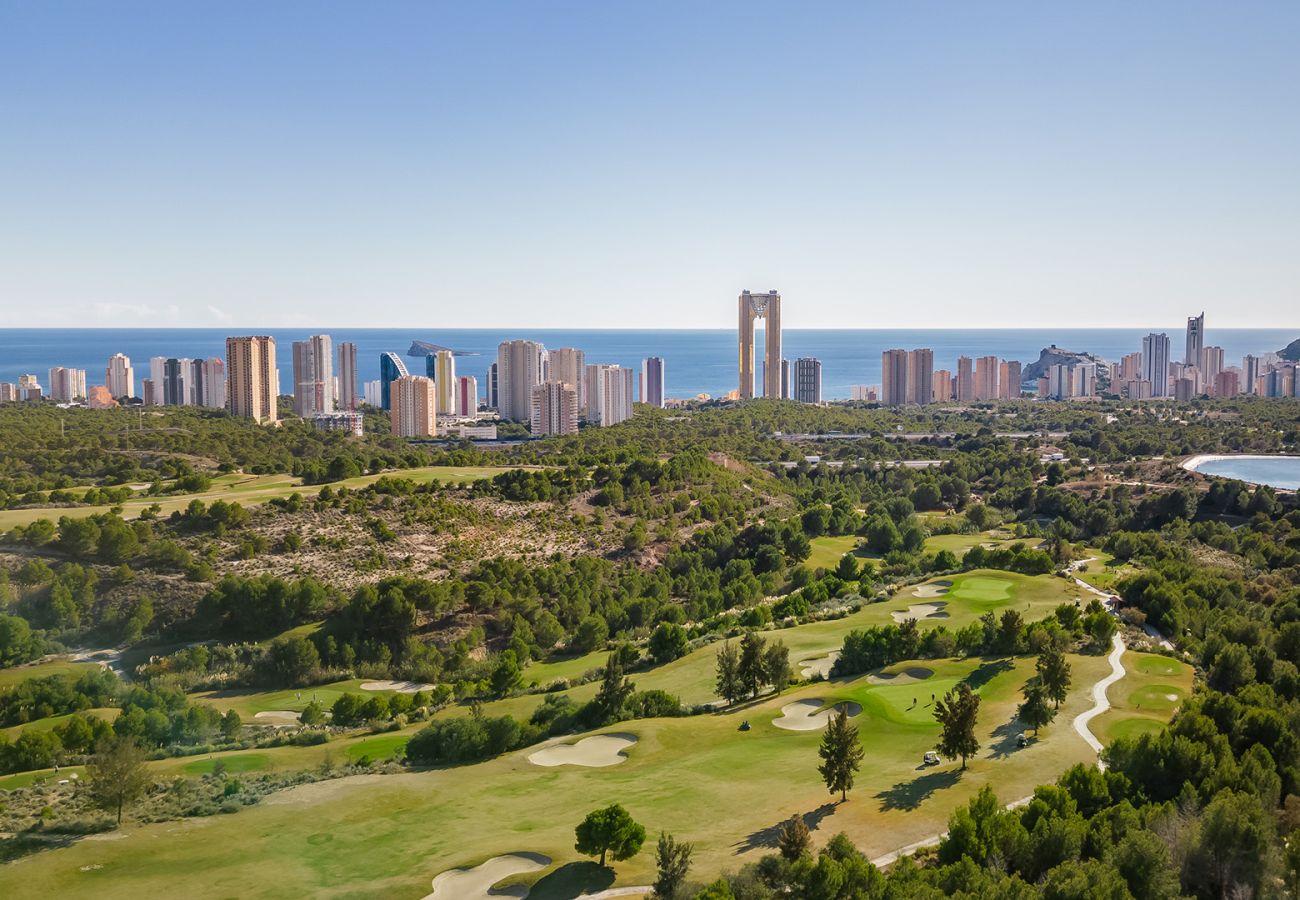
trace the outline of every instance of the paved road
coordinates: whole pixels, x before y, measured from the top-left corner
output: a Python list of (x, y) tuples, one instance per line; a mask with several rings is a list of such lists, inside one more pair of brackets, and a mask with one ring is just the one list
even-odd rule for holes
[[(1113, 649), (1108, 659), (1112, 669), (1111, 674), (1096, 683), (1093, 687), (1092, 695), (1094, 703), (1093, 707), (1076, 717), (1073, 724), (1076, 731), (1099, 755), (1104, 747), (1088, 727), (1092, 719), (1110, 709), (1111, 705), (1107, 697), (1107, 690), (1110, 685), (1123, 678), (1126, 672), (1120, 660), (1126, 648), (1121, 634), (1116, 633), (1112, 640)], [(1104, 769), (1105, 763), (1099, 758), (1098, 767)]]

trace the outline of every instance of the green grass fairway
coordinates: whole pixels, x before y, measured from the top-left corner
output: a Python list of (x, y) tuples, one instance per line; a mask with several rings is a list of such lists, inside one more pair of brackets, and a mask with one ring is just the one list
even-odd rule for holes
[(193, 701), (207, 703), (222, 711), (234, 709), (248, 725), (257, 722), (256, 713), (265, 711), (288, 710), (300, 712), (315, 698), (327, 711), (337, 699), (345, 693), (354, 693), (366, 697), (376, 693), (392, 693), (362, 691), (359, 686), (371, 679), (351, 679), (303, 688), (263, 691), (249, 690), (225, 690), (198, 692), (190, 695)]
[(398, 733), (386, 733), (386, 734), (370, 736), (351, 743), (345, 750), (345, 754), (350, 761), (356, 761), (366, 758), (372, 761), (376, 761), (397, 755), (405, 746), (410, 738), (410, 734)]
[(122, 711), (117, 708), (91, 708), (78, 713), (72, 713), (48, 717), (23, 724), (0, 729), (0, 734), (3, 734), (12, 741), (17, 739), (24, 730), (45, 731), (52, 730), (66, 721), (74, 715), (85, 715), (104, 719), (112, 723)]
[(51, 661), (19, 666), (0, 670), (0, 689), (8, 688), (28, 679), (68, 674), (75, 675), (98, 668), (97, 664), (73, 662), (65, 660), (51, 660)]
[(189, 775), (207, 775), (213, 771), (218, 761), (224, 764), (226, 772), (233, 774), (263, 770), (270, 767), (270, 759), (266, 753), (251, 752), (219, 758), (210, 758), (206, 757), (186, 763), (180, 770)]
[[(810, 543), (812, 550), (804, 565), (811, 570), (822, 568), (829, 572), (837, 566), (841, 558), (847, 553), (852, 553), (859, 539), (855, 536), (847, 535), (845, 536), (824, 536), (812, 539)], [(865, 554), (859, 555), (865, 558)]]
[[(0, 791), (14, 790), (29, 787), (38, 780), (47, 780), (51, 783), (67, 778), (75, 774), (80, 778), (85, 778), (85, 770), (84, 766), (61, 767), (56, 776), (54, 769), (49, 769), (26, 772), (0, 777)], [(0, 873), (0, 886), (4, 885), (4, 875)]]
[[(869, 552), (854, 550), (860, 538), (851, 535), (847, 536), (824, 536), (810, 540), (812, 551), (803, 565), (812, 571), (819, 568), (832, 572), (844, 554), (851, 553), (860, 559), (878, 560), (880, 555)], [(925, 538), (924, 552), (933, 554), (947, 549), (962, 558), (968, 550), (980, 544), (994, 547), (1009, 546), (1017, 541), (1005, 538), (1005, 532), (982, 532), (971, 534), (947, 534), (935, 535)]]
[(1121, 660), (1127, 675), (1109, 689), (1108, 696), (1113, 708), (1092, 721), (1091, 730), (1105, 745), (1119, 737), (1136, 735), (1157, 730), (1169, 720), (1179, 705), (1192, 693), (1193, 671), (1191, 666), (1174, 659), (1157, 654), (1130, 652), (1124, 654)]
[[(287, 497), (296, 492), (306, 496), (314, 496), (324, 485), (304, 486), (296, 476), (280, 475), (226, 475), (213, 478), (211, 489), (203, 492), (152, 497), (141, 494), (124, 501), (122, 516), (132, 519), (155, 502), (161, 507), (163, 516), (184, 509), (196, 498), (208, 504), (218, 499), (250, 506), (263, 503), (271, 499)], [(329, 484), (331, 488), (357, 488), (371, 484), (383, 477), (401, 478), (420, 483), (439, 482), (461, 484), (488, 478), (514, 467), (430, 466), (354, 477)], [(44, 518), (55, 521), (62, 516), (77, 518), (109, 511), (107, 506), (71, 507), (53, 507), (0, 510), (0, 531)]]
[[(816, 845), (843, 830), (871, 857), (942, 831), (952, 810), (987, 784), (1006, 802), (1024, 797), (1074, 764), (1096, 758), (1069, 723), (1091, 704), (1091, 687), (1110, 671), (1104, 656), (1070, 656), (1074, 685), (1057, 718), (1030, 747), (1015, 747), (1020, 689), (1033, 672), (1033, 658), (908, 661), (892, 666), (886, 674), (924, 667), (933, 675), (911, 683), (876, 683), (871, 676), (805, 685), (715, 714), (624, 722), (608, 729), (637, 736), (625, 762), (607, 768), (539, 767), (527, 762), (532, 747), (477, 764), (393, 775), (354, 777), (291, 789), (234, 815), (126, 828), (127, 840), (86, 841), (0, 866), (0, 888), (7, 898), (95, 895), (98, 900), (168, 894), (180, 878), (194, 897), (418, 897), (428, 892), (431, 878), (444, 870), (515, 850), (545, 853), (556, 862), (529, 879), (542, 884), (541, 896), (566, 896), (561, 887), (579, 876), (572, 829), (589, 810), (615, 801), (623, 804), (652, 836), (662, 828), (696, 845), (693, 873), (703, 881), (770, 853), (773, 828), (794, 813), (812, 814)], [(772, 726), (787, 703), (815, 699), (824, 706), (844, 699), (862, 705), (857, 723), (867, 756), (848, 804), (835, 803), (817, 775), (819, 731), (789, 731)], [(378, 760), (396, 752), (424, 723), (414, 723), (398, 732), (356, 735), (313, 747), (279, 747), (158, 761), (149, 765), (159, 778), (208, 770), (220, 758), (231, 771), (287, 770), (365, 756)], [(1016, 608), (1033, 620), (1078, 594), (1065, 579), (982, 570), (959, 575), (947, 600), (950, 618), (921, 620), (921, 628), (972, 623), (987, 608)], [(982, 697), (978, 729), (982, 747), (963, 774), (955, 763), (921, 769), (920, 759), (938, 737), (931, 699), (966, 679)], [(871, 604), (849, 616), (766, 633), (787, 643), (794, 661), (838, 649), (848, 630), (893, 621), (891, 613), (917, 602), (909, 585), (886, 602)], [(715, 643), (666, 665), (631, 676), (639, 689), (668, 689), (690, 704), (713, 700)], [(209, 703), (249, 714), (258, 710), (300, 709), (311, 695), (358, 689), (356, 680), (302, 690), (208, 694)], [(1190, 668), (1167, 672), (1168, 661), (1151, 662), (1131, 653), (1124, 657), (1137, 688), (1185, 684), (1190, 689)], [(1097, 720), (1119, 729), (1158, 727), (1173, 711), (1146, 708), (1141, 694)], [(653, 879), (653, 848), (649, 843), (637, 857), (616, 865), (617, 885), (644, 884)], [(484, 703), (482, 714), (527, 717), (543, 699), (539, 694)], [(529, 672), (552, 674), (568, 666), (590, 668), (599, 655), (529, 667)], [(566, 692), (579, 703), (593, 695), (597, 685), (586, 684)], [(469, 715), (464, 705), (439, 711), (438, 717)], [(1122, 696), (1128, 677), (1111, 688), (1112, 701)]]

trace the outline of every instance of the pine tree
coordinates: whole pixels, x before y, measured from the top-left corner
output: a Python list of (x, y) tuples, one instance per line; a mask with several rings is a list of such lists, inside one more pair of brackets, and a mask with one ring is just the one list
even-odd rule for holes
[(939, 753), (951, 759), (960, 756), (962, 760), (962, 770), (966, 768), (967, 758), (977, 752), (980, 746), (975, 730), (980, 699), (967, 683), (963, 682), (936, 701), (934, 714), (942, 729), (940, 740), (936, 747)]
[(1041, 653), (1036, 663), (1037, 675), (1042, 684), (1047, 699), (1052, 700), (1056, 709), (1066, 699), (1071, 682), (1071, 668), (1062, 649), (1054, 644), (1049, 644)]
[(781, 640), (775, 640), (766, 647), (763, 657), (764, 680), (773, 687), (775, 693), (780, 693), (789, 683), (792, 673), (792, 669), (789, 659), (789, 650)]
[(608, 657), (600, 689), (592, 701), (601, 714), (601, 725), (616, 721), (622, 717), (624, 705), (634, 689), (633, 683), (624, 676), (624, 670), (616, 652), (612, 652)]
[(811, 839), (810, 832), (802, 816), (796, 814), (783, 822), (778, 835), (778, 848), (782, 857), (792, 862), (797, 860), (810, 851)]
[(1018, 709), (1017, 714), (1019, 720), (1027, 726), (1032, 727), (1036, 736), (1041, 726), (1050, 723), (1055, 717), (1057, 709), (1049, 704), (1046, 689), (1041, 680), (1036, 677), (1030, 679), (1025, 685), (1022, 692), (1025, 699)]
[(864, 755), (864, 750), (860, 742), (857, 727), (849, 723), (847, 707), (841, 704), (836, 715), (831, 718), (819, 749), (819, 755), (824, 762), (818, 767), (830, 793), (841, 792), (841, 802), (847, 801), (847, 791), (853, 787), (855, 774), (859, 768)]
[(678, 896), (684, 885), (690, 866), (693, 848), (690, 843), (679, 843), (671, 836), (661, 831), (657, 845), (656, 856), (657, 877), (654, 883), (652, 897), (656, 900), (672, 900)]
[(716, 688), (718, 694), (723, 697), (728, 705), (732, 704), (743, 694), (739, 678), (739, 653), (729, 640), (719, 648), (716, 656), (717, 674)]
[(765, 682), (766, 683), (764, 660), (764, 639), (756, 632), (748, 632), (741, 640), (740, 656), (738, 668), (738, 677), (743, 693), (756, 698)]

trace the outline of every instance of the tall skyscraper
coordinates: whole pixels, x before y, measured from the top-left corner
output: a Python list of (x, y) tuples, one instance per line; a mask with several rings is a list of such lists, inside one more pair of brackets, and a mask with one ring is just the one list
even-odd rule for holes
[(553, 380), (534, 385), (530, 394), (530, 432), (536, 436), (575, 434), (578, 430), (577, 391), (569, 383)]
[(754, 395), (754, 380), (755, 372), (754, 357), (755, 319), (764, 318), (766, 322), (764, 345), (765, 368), (762, 396), (769, 398), (781, 398), (780, 376), (782, 355), (781, 322), (781, 296), (775, 289), (765, 294), (754, 294), (745, 289), (739, 296), (739, 396), (741, 400), (753, 399)]
[(999, 363), (999, 374), (998, 395), (999, 399), (1008, 400), (1019, 399), (1021, 394), (1022, 367), (1020, 361), (1008, 360)]
[(1257, 393), (1257, 382), (1262, 371), (1260, 358), (1253, 355), (1245, 355), (1243, 359), (1241, 392), (1248, 395), (1253, 395)]
[(560, 348), (548, 351), (549, 369), (546, 375), (547, 380), (557, 381), (568, 384), (576, 390), (579, 415), (586, 415), (588, 402), (585, 378), (585, 354), (581, 349), (571, 348)]
[(958, 357), (956, 380), (956, 401), (961, 402), (969, 402), (975, 399), (975, 387), (971, 357)]
[(478, 405), (478, 391), (477, 380), (475, 376), (460, 376), (457, 381), (455, 413), (462, 416), (473, 416), (477, 413)]
[(905, 403), (923, 405), (931, 403), (933, 399), (933, 351), (927, 347), (908, 351), (906, 361), (906, 382)]
[(1233, 370), (1224, 370), (1216, 373), (1212, 394), (1217, 398), (1231, 398), (1240, 393), (1240, 382), (1238, 373)]
[(334, 411), (333, 345), (330, 335), (314, 335), (303, 341), (293, 342), (294, 409), (296, 414), (304, 418)]
[(48, 370), (48, 396), (56, 402), (63, 403), (70, 403), (75, 400), (85, 399), (87, 394), (85, 370), (62, 367), (53, 367)]
[(1217, 376), (1224, 368), (1224, 351), (1222, 347), (1208, 346), (1201, 349), (1198, 363), (1202, 384), (1207, 391), (1212, 390)]
[[(1170, 340), (1166, 333), (1150, 333), (1143, 339), (1142, 356), (1142, 379), (1151, 383), (1151, 397), (1169, 397), (1169, 362)], [(1191, 323), (1189, 319), (1189, 342)]]
[(430, 437), (436, 434), (437, 397), (433, 381), (425, 376), (402, 375), (390, 383), (391, 421), (391, 431), (393, 435), (403, 437)]
[(275, 339), (269, 336), (248, 336), (244, 337), (228, 337), (226, 341), (227, 405), (232, 415), (252, 419), (262, 424), (278, 422), (276, 358)]
[(608, 364), (596, 364), (586, 366), (589, 407), (587, 421), (605, 426), (612, 426), (632, 417), (633, 411), (635, 374), (632, 369)]
[(190, 371), (191, 359), (167, 358), (164, 363), (164, 374), (162, 386), (163, 401), (164, 405), (190, 405), (192, 398), (190, 389), (192, 382), (192, 376)]
[(211, 357), (204, 360), (193, 360), (195, 391), (194, 401), (196, 405), (212, 408), (226, 408), (226, 378), (224, 361), (217, 357)]
[(141, 385), (141, 395), (142, 403), (147, 406), (161, 405), (162, 400), (160, 389), (155, 387), (155, 381), (151, 378), (143, 378)]
[(382, 409), (391, 410), (391, 383), (397, 379), (409, 375), (404, 363), (398, 355), (392, 352), (383, 352), (380, 356), (380, 376)]
[(1133, 380), (1140, 380), (1143, 374), (1142, 363), (1142, 355), (1139, 351), (1124, 356), (1121, 361), (1119, 377), (1121, 381), (1126, 382)]
[(453, 414), (457, 413), (456, 398), (458, 385), (455, 372), (455, 362), (453, 353), (449, 350), (439, 350), (434, 357), (435, 369), (434, 377), (437, 394), (437, 408), (445, 414)]
[(130, 397), (135, 396), (135, 390), (134, 371), (129, 358), (123, 354), (117, 353), (109, 359), (106, 367), (105, 384), (111, 396), (118, 398)]
[(901, 406), (908, 402), (908, 352), (901, 349), (890, 349), (882, 352), (882, 384), (880, 402), (887, 406)]
[(932, 394), (933, 402), (942, 403), (952, 402), (955, 395), (955, 380), (950, 370), (936, 370), (932, 377)]
[(975, 399), (980, 401), (997, 400), (999, 393), (998, 377), (1000, 360), (995, 356), (981, 356), (975, 360)]
[(662, 357), (648, 357), (642, 360), (640, 380), (641, 384), (640, 394), (641, 402), (654, 407), (663, 408), (665, 404), (665, 365)]
[(542, 344), (525, 340), (504, 341), (499, 345), (497, 362), (498, 374), (498, 414), (504, 419), (521, 422), (530, 421), (532, 413), (532, 389), (545, 380), (546, 351)]
[(338, 408), (343, 411), (352, 411), (358, 407), (358, 385), (357, 348), (354, 342), (341, 342), (338, 346)]
[(362, 397), (365, 403), (374, 408), (382, 408), (384, 400), (383, 382), (379, 379), (364, 382), (362, 386)]
[(150, 376), (153, 386), (153, 402), (145, 405), (162, 405), (164, 401), (163, 386), (166, 379), (166, 367), (167, 357), (150, 357)]
[(793, 392), (792, 399), (800, 403), (817, 404), (821, 403), (822, 395), (821, 361), (816, 358), (805, 357), (796, 359), (793, 365)]
[(486, 404), (489, 409), (499, 410), (499, 370), (497, 362), (493, 362), (489, 367), (487, 372), (486, 395)]
[[(1186, 346), (1183, 364), (1195, 366), (1199, 365), (1201, 353), (1204, 343), (1204, 311), (1198, 317), (1188, 317), (1186, 331)], [(1163, 396), (1161, 393), (1154, 396)]]

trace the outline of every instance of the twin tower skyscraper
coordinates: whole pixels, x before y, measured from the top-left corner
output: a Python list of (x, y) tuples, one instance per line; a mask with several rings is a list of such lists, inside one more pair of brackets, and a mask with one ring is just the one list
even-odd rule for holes
[(782, 381), (781, 298), (779, 292), (772, 290), (766, 293), (752, 293), (745, 289), (739, 297), (739, 398), (744, 401), (755, 397), (755, 320), (765, 318), (764, 360), (762, 397), (779, 399), (783, 396)]

